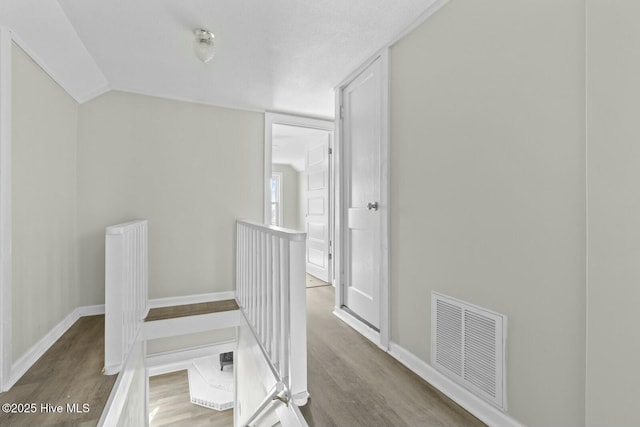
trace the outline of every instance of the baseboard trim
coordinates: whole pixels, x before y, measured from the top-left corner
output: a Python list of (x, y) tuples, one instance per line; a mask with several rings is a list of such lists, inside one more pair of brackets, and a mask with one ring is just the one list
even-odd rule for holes
[(223, 291), (225, 292), (220, 292), (201, 294), (189, 295), (173, 297), (158, 298), (149, 300), (148, 303), (149, 308), (169, 307), (172, 306), (192, 304), (207, 302), (235, 299), (235, 291)]
[(473, 415), (488, 425), (494, 427), (524, 427), (524, 425), (491, 405), (460, 386), (436, 370), (430, 365), (396, 343), (391, 341), (390, 345), (389, 354), (401, 363), (458, 404)]
[(102, 304), (100, 305), (82, 306), (77, 308), (76, 311), (78, 311), (79, 315), (79, 317), (99, 315), (104, 315), (105, 313), (105, 306), (106, 305)]
[(210, 345), (197, 347), (184, 350), (175, 351), (156, 354), (145, 357), (145, 365), (149, 376), (155, 376), (186, 369), (191, 365), (192, 360), (213, 355), (219, 353), (235, 351), (237, 347), (237, 340), (232, 340)]
[(378, 332), (366, 325), (361, 321), (346, 311), (341, 309), (335, 306), (334, 309), (333, 314), (352, 328), (376, 345), (386, 351), (386, 349), (381, 346), (381, 341), (379, 332)]
[[(103, 303), (99, 305), (81, 306), (76, 308), (46, 334), (36, 343), (11, 365), (9, 376), (3, 385), (4, 391), (8, 391), (47, 350), (80, 318), (86, 316), (100, 315), (105, 313), (105, 307)], [(230, 299), (235, 299), (235, 291), (222, 292), (192, 295), (149, 300), (149, 307), (151, 308), (189, 304)]]
[(45, 352), (81, 317), (81, 308), (76, 308), (28, 350), (17, 360), (12, 364), (10, 376), (6, 385), (6, 390), (10, 389)]

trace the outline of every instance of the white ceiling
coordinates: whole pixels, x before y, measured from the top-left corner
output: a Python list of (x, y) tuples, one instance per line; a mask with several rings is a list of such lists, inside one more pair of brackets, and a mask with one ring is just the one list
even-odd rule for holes
[(327, 141), (329, 131), (279, 124), (272, 124), (272, 163), (279, 164), (287, 164), (291, 166), (299, 172), (305, 170), (305, 158), (307, 149), (321, 144)]
[[(23, 47), (80, 103), (111, 89), (253, 110), (290, 112), (327, 117), (333, 117), (333, 88), (353, 70), (421, 16), (436, 0), (326, 0), (320, 1), (270, 0), (0, 0), (0, 23), (14, 31)], [(206, 65), (198, 61), (192, 50), (192, 30), (198, 26), (211, 30), (216, 36), (216, 57)]]

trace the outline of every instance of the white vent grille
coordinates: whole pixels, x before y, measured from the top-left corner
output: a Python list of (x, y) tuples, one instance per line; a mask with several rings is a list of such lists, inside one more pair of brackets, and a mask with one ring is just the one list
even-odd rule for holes
[(436, 369), (477, 395), (501, 409), (506, 411), (506, 370), (505, 362), (506, 316), (461, 301), (432, 291), (432, 363)]

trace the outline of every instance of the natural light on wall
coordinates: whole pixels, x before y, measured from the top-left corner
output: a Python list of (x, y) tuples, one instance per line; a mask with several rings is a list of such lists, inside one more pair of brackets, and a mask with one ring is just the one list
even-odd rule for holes
[(282, 177), (282, 173), (278, 172), (273, 172), (271, 179), (271, 220), (270, 224), (274, 226), (282, 226), (282, 208), (281, 197)]

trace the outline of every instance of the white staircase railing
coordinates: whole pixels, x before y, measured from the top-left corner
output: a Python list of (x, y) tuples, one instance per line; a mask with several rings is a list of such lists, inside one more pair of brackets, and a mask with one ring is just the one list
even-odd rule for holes
[(105, 246), (106, 251), (105, 266), (105, 374), (111, 375), (119, 372), (133, 344), (147, 314), (148, 286), (148, 225), (147, 220), (138, 220), (130, 222), (111, 226), (106, 228)]
[(305, 251), (306, 233), (241, 221), (237, 221), (236, 290), (238, 304), (251, 329), (274, 376), (284, 387), (283, 394), (277, 393), (298, 406), (306, 404), (308, 398), (307, 381), (306, 309)]

